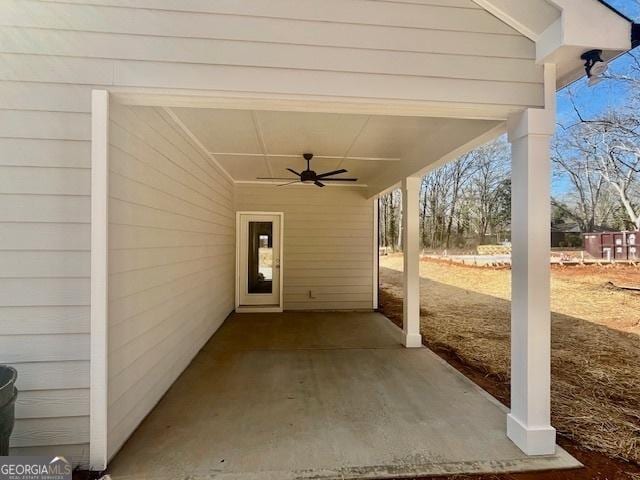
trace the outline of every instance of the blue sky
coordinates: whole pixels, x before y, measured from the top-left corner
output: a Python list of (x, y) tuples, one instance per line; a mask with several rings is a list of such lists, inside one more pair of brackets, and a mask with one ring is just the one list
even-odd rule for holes
[[(569, 99), (571, 93), (581, 114), (585, 117), (592, 117), (609, 109), (613, 109), (626, 103), (628, 96), (628, 85), (622, 85), (618, 82), (604, 81), (592, 87), (588, 87), (585, 77), (570, 86), (558, 92), (557, 97), (558, 102), (557, 109), (557, 115), (558, 123), (568, 125), (576, 121), (576, 115)], [(636, 22), (640, 22), (640, 0), (608, 0), (608, 3)], [(630, 59), (628, 55), (623, 55), (610, 63), (610, 71), (625, 72), (629, 67)], [(554, 195), (561, 196), (568, 186), (562, 179), (555, 179), (552, 188)]]

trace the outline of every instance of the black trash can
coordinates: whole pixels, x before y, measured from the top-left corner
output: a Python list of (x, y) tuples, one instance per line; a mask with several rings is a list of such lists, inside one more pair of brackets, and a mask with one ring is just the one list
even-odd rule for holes
[(15, 403), (17, 396), (17, 388), (14, 386), (17, 378), (17, 372), (14, 368), (4, 365), (0, 365), (0, 456), (7, 456), (9, 453), (9, 440), (14, 426), (15, 416)]

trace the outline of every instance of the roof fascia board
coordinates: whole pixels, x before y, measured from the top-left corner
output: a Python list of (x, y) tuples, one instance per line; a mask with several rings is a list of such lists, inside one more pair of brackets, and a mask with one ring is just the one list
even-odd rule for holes
[(502, 21), (526, 37), (535, 42), (537, 42), (539, 35), (525, 24), (517, 20), (505, 9), (498, 6), (491, 0), (472, 0), (477, 4)]
[(633, 21), (632, 19), (624, 14), (619, 10), (614, 7), (606, 1), (604, 0), (598, 0), (599, 4), (600, 3), (607, 8), (626, 20), (632, 23)]

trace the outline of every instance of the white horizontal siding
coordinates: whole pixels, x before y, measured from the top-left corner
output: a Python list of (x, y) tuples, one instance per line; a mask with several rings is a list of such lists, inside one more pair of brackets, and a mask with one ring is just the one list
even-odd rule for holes
[(166, 113), (156, 109), (134, 108), (112, 105), (110, 121), (109, 280), (109, 317), (108, 456), (113, 456), (233, 308), (234, 262), (234, 232), (233, 187), (211, 163), (209, 157), (194, 145)]
[(528, 59), (463, 55), (452, 56), (451, 61), (443, 61), (441, 53), (405, 52), (340, 48), (324, 46), (282, 45), (243, 41), (164, 37), (144, 37), (133, 35), (41, 30), (12, 27), (0, 27), (0, 42), (3, 52), (40, 55), (75, 56), (94, 58), (133, 60), (180, 63), (211, 64), (311, 70), (325, 70), (351, 72), (478, 79), (534, 83), (542, 67), (535, 64)]
[(0, 130), (4, 137), (17, 138), (26, 138), (72, 140), (90, 140), (90, 115), (85, 113), (17, 110), (0, 110)]
[(58, 278), (0, 278), (0, 305), (11, 307), (30, 306), (50, 306), (83, 305), (89, 305), (89, 279), (56, 277)]
[[(360, 0), (322, 2), (319, 9), (318, 0), (261, 2), (197, 1), (103, 1), (45, 2), (9, 0), (3, 4), (4, 14), (0, 18), (0, 66), (7, 64), (0, 80), (42, 82), (48, 84), (35, 94), (44, 97), (54, 83), (105, 85), (321, 95), (509, 105), (540, 105), (542, 101), (542, 68), (534, 64), (535, 49), (533, 43), (469, 0), (431, 3), (387, 2)], [(67, 112), (86, 111), (86, 99), (50, 107)], [(20, 86), (10, 85), (12, 98), (21, 96)]]
[(43, 446), (53, 446), (47, 451), (54, 452), (56, 445), (65, 445), (77, 442), (84, 444), (88, 443), (89, 431), (89, 416), (75, 416), (73, 417), (47, 418), (32, 419), (28, 418), (17, 420), (11, 438), (11, 446), (16, 447)]
[(67, 389), (65, 390), (47, 390), (22, 392), (19, 399), (16, 404), (16, 414), (21, 418), (40, 418), (48, 416), (62, 417), (89, 416), (89, 393), (87, 389)]
[(14, 215), (8, 222), (0, 220), (0, 238), (4, 250), (38, 250), (47, 251), (78, 250), (89, 251), (90, 230), (89, 219), (81, 216), (82, 222), (70, 223), (58, 223), (45, 216), (44, 221), (25, 221), (19, 217), (17, 222)]
[(372, 309), (373, 239), (373, 210), (372, 201), (365, 198), (361, 189), (328, 187), (323, 189), (299, 187), (279, 188), (275, 186), (247, 185), (236, 185), (236, 207), (238, 211), (265, 211), (284, 212), (284, 244), (283, 277), (284, 308), (291, 310), (324, 309)]
[(86, 94), (87, 87), (83, 85), (48, 84), (31, 84), (8, 81), (0, 81), (0, 109), (14, 109), (59, 112), (90, 113), (90, 101)]
[(30, 305), (18, 307), (4, 307), (0, 309), (0, 330), (5, 335), (69, 334), (78, 333), (89, 333), (89, 306), (34, 306)]
[(33, 82), (71, 84), (76, 85), (112, 85), (114, 78), (114, 65), (112, 61), (108, 61), (96, 59), (59, 57), (0, 53), (0, 80), (19, 82)]
[(79, 168), (90, 168), (90, 142), (40, 139), (0, 138), (0, 165), (4, 166), (21, 167)]
[[(230, 0), (63, 0), (68, 3), (107, 5), (189, 12), (213, 13), (231, 16), (245, 16), (275, 19), (287, 19), (352, 24), (381, 25), (433, 29), (485, 31), (517, 36), (517, 32), (494, 17), (477, 8), (470, 0), (463, 2), (459, 0), (449, 1), (440, 0), (435, 6), (432, 2), (419, 5), (402, 2), (372, 2), (365, 0), (323, 0), (321, 4), (314, 0), (271, 0), (267, 3), (261, 0), (249, 0), (241, 2)], [(461, 9), (454, 15), (451, 8)]]
[(77, 195), (89, 195), (88, 180), (90, 176), (90, 170), (85, 168), (36, 167), (26, 168), (22, 166), (0, 166), (0, 188), (4, 193), (20, 194)]
[(29, 278), (37, 277), (44, 278), (51, 277), (56, 278), (63, 277), (86, 278), (90, 276), (89, 259), (89, 252), (81, 252), (67, 251), (63, 252), (57, 251), (0, 251), (0, 264), (3, 268), (0, 272), (0, 278), (18, 278), (22, 277)]
[(7, 336), (3, 335), (0, 339), (0, 363), (40, 362), (53, 361), (89, 360), (89, 351), (87, 339), (88, 335), (84, 334), (66, 334), (50, 335), (40, 334), (38, 335), (17, 335)]
[(71, 361), (37, 362), (33, 361), (31, 362), (10, 364), (18, 370), (17, 388), (23, 392), (31, 390), (79, 389), (88, 389), (89, 383), (89, 364), (85, 361)]
[(54, 195), (8, 194), (1, 194), (1, 200), (4, 208), (0, 212), (0, 222), (20, 222), (67, 223), (88, 223), (90, 206), (90, 196)]
[[(530, 41), (523, 37), (510, 35), (507, 42), (504, 35), (474, 31), (474, 25), (466, 25), (463, 31), (457, 30), (393, 27), (358, 23), (346, 25), (336, 22), (314, 21), (301, 21), (293, 19), (221, 15), (123, 7), (92, 6), (80, 5), (32, 4), (27, 8), (14, 2), (8, 4), (8, 13), (0, 21), (0, 25), (47, 29), (67, 30), (111, 34), (111, 33), (160, 37), (221, 40), (284, 45), (321, 46), (343, 48), (415, 52), (460, 55), (474, 55), (473, 43), (482, 42), (482, 56), (532, 59), (535, 55), (535, 49)], [(370, 2), (366, 8), (371, 8)]]
[(88, 460), (89, 450), (89, 443), (84, 444), (75, 444), (48, 446), (13, 447), (11, 451), (13, 455), (26, 456), (50, 456), (54, 453), (59, 456), (63, 456), (70, 461), (75, 466), (86, 469), (89, 468)]
[[(16, 406), (16, 428), (11, 440), (11, 454), (65, 454), (77, 465), (86, 466), (88, 461), (89, 357), (89, 203), (90, 129), (87, 105), (91, 89), (85, 86), (9, 82), (0, 82), (0, 250), (0, 360), (17, 368), (19, 395)], [(18, 73), (2, 58), (1, 77)]]

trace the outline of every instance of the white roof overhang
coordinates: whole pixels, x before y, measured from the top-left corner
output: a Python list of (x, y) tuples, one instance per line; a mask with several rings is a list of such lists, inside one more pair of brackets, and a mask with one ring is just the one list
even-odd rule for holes
[(552, 63), (557, 65), (557, 89), (562, 87), (584, 75), (584, 63), (579, 56), (586, 51), (593, 49), (603, 50), (603, 58), (610, 59), (632, 48), (632, 22), (598, 0), (490, 0), (472, 0), (476, 3), (536, 43), (536, 63)]

